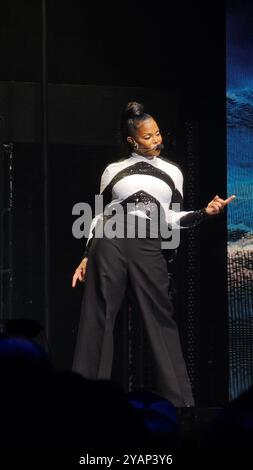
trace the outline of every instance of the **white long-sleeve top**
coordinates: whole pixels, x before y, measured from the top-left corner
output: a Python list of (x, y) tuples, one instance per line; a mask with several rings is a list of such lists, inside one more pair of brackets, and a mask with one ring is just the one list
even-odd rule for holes
[[(189, 211), (173, 210), (173, 203), (178, 203), (182, 208), (183, 200), (183, 175), (181, 170), (175, 163), (160, 157), (147, 158), (133, 152), (129, 157), (110, 164), (106, 167), (101, 177), (100, 188), (100, 193), (103, 197), (104, 206), (109, 210), (120, 204), (125, 208), (129, 202), (135, 204), (134, 208), (127, 213), (148, 219), (152, 218), (152, 208), (154, 203), (163, 211), (166, 223), (171, 227), (186, 228), (194, 226), (198, 224), (207, 217), (204, 210)], [(103, 218), (103, 213), (96, 215), (92, 221), (91, 227), (84, 254), (87, 258), (88, 253), (93, 237), (95, 227), (99, 219)], [(142, 203), (140, 209), (137, 205)]]

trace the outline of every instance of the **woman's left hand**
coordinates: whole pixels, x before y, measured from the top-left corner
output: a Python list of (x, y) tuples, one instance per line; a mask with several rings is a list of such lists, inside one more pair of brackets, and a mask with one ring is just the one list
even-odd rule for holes
[(211, 215), (210, 216), (219, 214), (225, 207), (228, 204), (233, 200), (234, 200), (236, 196), (234, 195), (231, 196), (225, 200), (221, 199), (217, 194), (213, 199), (213, 200), (209, 202), (209, 203), (205, 209), (207, 215)]

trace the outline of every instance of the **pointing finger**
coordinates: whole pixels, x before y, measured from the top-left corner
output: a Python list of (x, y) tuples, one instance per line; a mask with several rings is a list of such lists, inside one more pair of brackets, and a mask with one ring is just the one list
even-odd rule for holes
[(231, 196), (225, 200), (223, 204), (226, 205), (230, 203), (230, 202), (236, 198), (236, 197), (237, 196), (233, 195)]

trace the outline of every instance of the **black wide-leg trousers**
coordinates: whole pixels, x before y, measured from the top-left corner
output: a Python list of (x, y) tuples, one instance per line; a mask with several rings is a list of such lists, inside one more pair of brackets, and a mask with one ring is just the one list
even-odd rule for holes
[(194, 401), (184, 359), (182, 353), (177, 326), (173, 318), (173, 305), (169, 294), (170, 288), (166, 261), (161, 250), (161, 241), (157, 238), (131, 238), (95, 238), (93, 242), (89, 253), (78, 334), (73, 366), (73, 370), (90, 379), (110, 379), (112, 370), (113, 352), (113, 332), (115, 321), (128, 286), (131, 290), (143, 319), (155, 361), (157, 378), (157, 393), (171, 401), (176, 406), (194, 406)]

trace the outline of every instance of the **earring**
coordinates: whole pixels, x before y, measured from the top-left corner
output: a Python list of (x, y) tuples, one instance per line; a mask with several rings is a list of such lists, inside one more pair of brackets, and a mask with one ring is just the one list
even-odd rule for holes
[(137, 142), (135, 140), (133, 146), (134, 150), (138, 150), (139, 146)]

